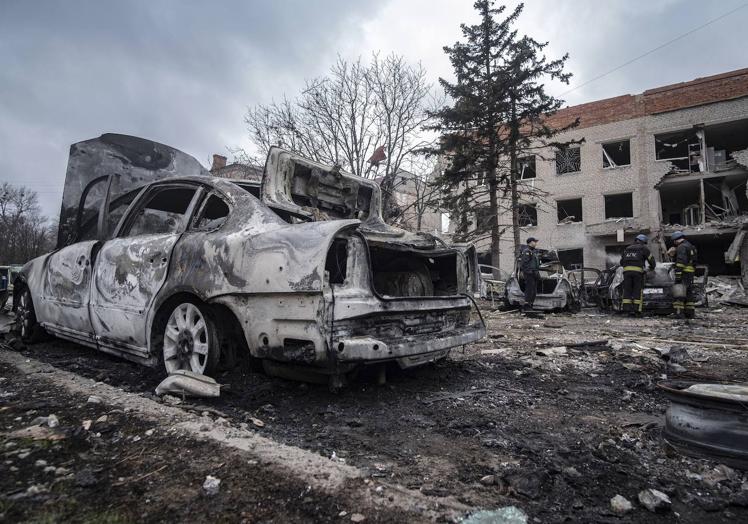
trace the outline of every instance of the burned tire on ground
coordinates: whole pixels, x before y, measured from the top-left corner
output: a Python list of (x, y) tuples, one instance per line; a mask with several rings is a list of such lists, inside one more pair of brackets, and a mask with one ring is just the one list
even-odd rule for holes
[(217, 367), (220, 357), (220, 346), (215, 319), (208, 307), (193, 300), (180, 301), (172, 310), (161, 328), (163, 337), (161, 355), (163, 366), (166, 372), (170, 374), (178, 370), (186, 370), (196, 373), (210, 375)]
[(28, 343), (40, 342), (44, 337), (45, 332), (37, 320), (31, 294), (28, 288), (24, 288), (20, 293), (18, 303), (16, 306), (16, 321), (15, 330), (18, 334), (23, 342)]

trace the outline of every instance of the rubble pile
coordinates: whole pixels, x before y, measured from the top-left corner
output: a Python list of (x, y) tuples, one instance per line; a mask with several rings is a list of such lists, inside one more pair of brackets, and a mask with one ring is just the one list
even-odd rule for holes
[(714, 276), (709, 278), (706, 289), (706, 293), (709, 303), (714, 304), (727, 304), (748, 307), (748, 296), (739, 276)]

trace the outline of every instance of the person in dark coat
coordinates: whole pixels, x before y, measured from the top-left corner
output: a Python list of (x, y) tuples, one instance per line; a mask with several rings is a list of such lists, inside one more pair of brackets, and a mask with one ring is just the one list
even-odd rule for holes
[(520, 266), (524, 279), (525, 287), (524, 292), (525, 302), (523, 306), (523, 311), (528, 312), (532, 311), (534, 302), (537, 294), (537, 289), (540, 283), (540, 277), (539, 272), (540, 266), (540, 262), (536, 247), (538, 239), (531, 237), (526, 240), (526, 246), (523, 246), (520, 256)]
[(635, 238), (635, 242), (624, 249), (621, 259), (620, 264), (623, 268), (622, 299), (622, 311), (626, 312), (631, 316), (641, 316), (643, 305), (643, 291), (645, 279), (645, 267), (647, 263), (650, 269), (654, 270), (656, 266), (656, 262), (647, 245), (648, 239), (646, 235), (640, 234)]
[(695, 297), (694, 288), (695, 266), (697, 255), (697, 250), (685, 237), (684, 233), (677, 231), (670, 236), (676, 248), (675, 263), (675, 284), (682, 284), (685, 288), (685, 300), (682, 298), (676, 298), (673, 303), (676, 315), (680, 317), (684, 315), (686, 319), (691, 319), (695, 318)]

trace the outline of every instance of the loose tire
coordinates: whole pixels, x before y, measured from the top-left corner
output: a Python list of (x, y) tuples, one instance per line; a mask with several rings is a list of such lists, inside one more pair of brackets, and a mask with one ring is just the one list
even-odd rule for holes
[(186, 370), (201, 374), (209, 375), (216, 369), (220, 356), (220, 346), (215, 322), (208, 307), (194, 302), (187, 301), (179, 304), (173, 309), (164, 326), (162, 358), (164, 368), (169, 375), (178, 370)]

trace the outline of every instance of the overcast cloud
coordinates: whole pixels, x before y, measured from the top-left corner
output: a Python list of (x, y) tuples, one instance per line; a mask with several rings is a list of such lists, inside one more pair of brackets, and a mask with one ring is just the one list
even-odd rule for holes
[[(38, 192), (45, 213), (57, 215), (69, 144), (108, 132), (135, 134), (180, 148), (208, 166), (211, 153), (225, 153), (227, 146), (248, 146), (242, 119), (246, 106), (297, 93), (306, 78), (323, 74), (338, 53), (350, 58), (376, 51), (395, 52), (414, 62), (421, 61), (434, 79), (450, 76), (450, 65), (441, 48), (460, 38), (459, 23), (476, 21), (471, 0), (394, 0), (375, 2), (348, 0), (253, 1), (239, 0), (209, 2), (166, 0), (106, 2), (94, 0), (42, 1), (0, 0), (0, 180), (27, 185)], [(684, 0), (529, 0), (519, 24), (520, 30), (549, 43), (548, 53), (551, 58), (570, 53), (571, 86), (551, 86), (558, 95), (742, 4), (745, 0), (700, 1)], [(748, 18), (746, 8), (606, 77), (563, 96), (570, 105), (642, 90), (748, 66), (742, 34)]]

